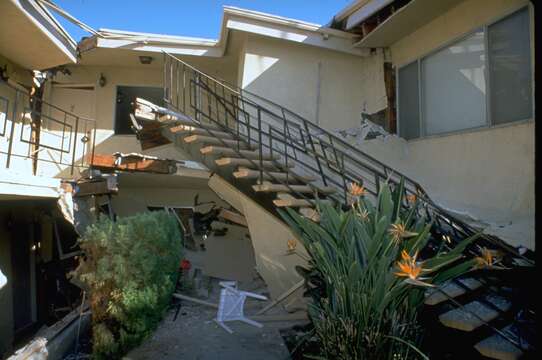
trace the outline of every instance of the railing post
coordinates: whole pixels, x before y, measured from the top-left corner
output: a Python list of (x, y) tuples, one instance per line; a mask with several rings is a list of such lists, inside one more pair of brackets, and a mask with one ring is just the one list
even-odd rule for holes
[(309, 130), (308, 123), (305, 119), (301, 120), (303, 121), (304, 126), (307, 133), (308, 141), (309, 141), (314, 155), (313, 155), (317, 163), (317, 164), (324, 186), (327, 186), (327, 183), (318, 154), (317, 155), (316, 149), (313, 138)]
[(10, 131), (8, 149), (7, 153), (6, 168), (10, 168), (11, 156), (15, 128), (15, 124), (17, 116), (17, 111), (19, 94), (19, 90), (15, 89), (15, 97), (13, 107), (11, 126)]
[(169, 103), (168, 89), (167, 82), (167, 66), (168, 56), (165, 52), (164, 54), (164, 58), (163, 77), (164, 101), (165, 103)]
[(260, 184), (264, 183), (263, 182), (263, 157), (262, 136), (262, 125), (261, 112), (261, 108), (259, 107), (257, 108), (258, 134), (259, 152), (260, 180)]
[(75, 160), (77, 145), (77, 138), (79, 122), (79, 117), (76, 117), (76, 122), (75, 126), (74, 139), (73, 149), (71, 165), (70, 175), (73, 175), (74, 169)]

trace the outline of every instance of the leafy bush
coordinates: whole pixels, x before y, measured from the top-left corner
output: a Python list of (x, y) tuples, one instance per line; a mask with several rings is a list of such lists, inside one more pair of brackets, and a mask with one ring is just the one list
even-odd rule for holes
[(322, 356), (326, 358), (343, 359), (404, 359), (423, 355), (416, 347), (420, 340), (421, 330), (417, 323), (417, 312), (423, 303), (425, 289), (467, 272), (476, 265), (478, 259), (462, 260), (462, 252), (478, 235), (474, 236), (452, 249), (442, 246), (420, 261), (418, 257), (431, 237), (431, 224), (418, 213), (419, 204), (416, 199), (406, 206), (402, 182), (392, 190), (388, 184), (383, 185), (374, 205), (364, 197), (365, 190), (359, 185), (352, 185), (351, 192), (356, 200), (349, 211), (338, 210), (329, 205), (319, 204), (320, 222), (316, 223), (289, 209), (281, 214), (292, 227), (309, 253), (311, 269), (303, 271), (311, 284), (318, 284), (309, 313), (321, 346)]
[(79, 242), (85, 255), (74, 274), (90, 288), (90, 301), (93, 319), (93, 357), (100, 359), (118, 358), (127, 351), (138, 344), (154, 330), (161, 319), (168, 305), (177, 280), (179, 266), (182, 254), (182, 238), (175, 219), (166, 213), (159, 211), (119, 219), (116, 223), (103, 216), (96, 224), (89, 227)]

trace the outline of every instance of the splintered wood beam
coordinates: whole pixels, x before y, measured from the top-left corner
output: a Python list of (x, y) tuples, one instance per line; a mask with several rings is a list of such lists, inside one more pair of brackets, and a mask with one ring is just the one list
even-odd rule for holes
[(133, 157), (122, 157), (119, 163), (116, 162), (117, 158), (113, 155), (95, 154), (93, 155), (92, 160), (93, 167), (103, 171), (111, 171), (118, 170), (125, 171), (142, 172), (164, 174), (170, 174), (173, 167), (170, 160), (156, 159), (149, 159)]
[(229, 210), (223, 209), (222, 209), (218, 215), (218, 217), (225, 219), (245, 227), (249, 227), (245, 217), (242, 215)]

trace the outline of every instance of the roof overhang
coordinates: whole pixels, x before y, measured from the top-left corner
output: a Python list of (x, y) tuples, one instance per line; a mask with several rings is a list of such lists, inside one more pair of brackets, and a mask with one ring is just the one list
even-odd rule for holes
[[(458, 4), (465, 0), (412, 0), (394, 13), (376, 27), (354, 45), (358, 48), (377, 48), (388, 47), (405, 37)], [(352, 16), (356, 16), (350, 23), (351, 27), (358, 25), (365, 20), (374, 15), (381, 9), (393, 2), (386, 0), (373, 0), (363, 7), (357, 10)]]
[(0, 21), (0, 53), (15, 63), (27, 69), (34, 70), (41, 70), (77, 61), (76, 52), (76, 43), (59, 24), (48, 10), (35, 0), (1, 0), (0, 5), (0, 14), (2, 14), (2, 21)]
[(157, 53), (166, 52), (177, 55), (186, 55), (212, 57), (221, 57), (225, 55), (229, 32), (233, 30), (241, 32), (279, 39), (361, 56), (368, 55), (363, 49), (353, 48), (352, 46), (358, 37), (354, 34), (324, 27), (320, 25), (282, 17), (233, 7), (224, 7), (220, 34), (218, 40), (131, 32), (107, 29), (100, 30), (101, 37), (94, 36), (80, 42), (79, 47), (82, 52), (97, 48), (122, 49), (136, 51)]

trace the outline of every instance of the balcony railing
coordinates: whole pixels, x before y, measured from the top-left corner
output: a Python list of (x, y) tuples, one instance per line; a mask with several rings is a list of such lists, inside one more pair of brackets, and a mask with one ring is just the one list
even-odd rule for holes
[(80, 171), (92, 165), (89, 161), (93, 156), (96, 132), (96, 124), (95, 120), (83, 117), (62, 109), (39, 98), (31, 96), (29, 92), (21, 86), (16, 86), (0, 79), (0, 168), (4, 168), (27, 174), (53, 177), (72, 178)]

